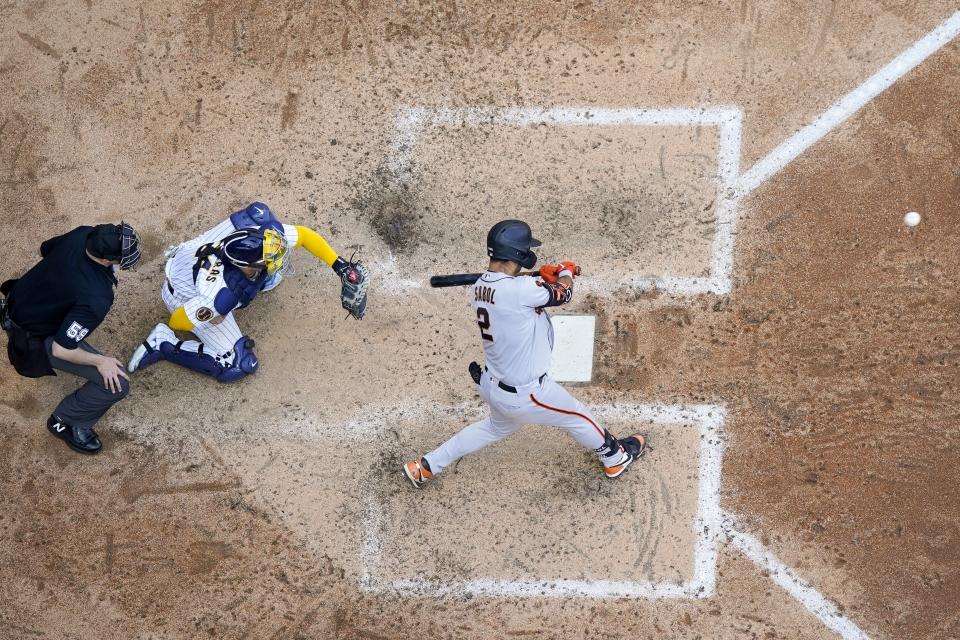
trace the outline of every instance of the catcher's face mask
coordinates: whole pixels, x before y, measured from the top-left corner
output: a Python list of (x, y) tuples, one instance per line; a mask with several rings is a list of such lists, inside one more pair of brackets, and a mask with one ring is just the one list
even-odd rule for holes
[(288, 245), (285, 237), (280, 231), (273, 229), (260, 230), (255, 228), (243, 228), (229, 235), (222, 240), (218, 249), (224, 259), (236, 266), (264, 270), (271, 275), (281, 272), (285, 269), (288, 263)]
[(273, 229), (268, 229), (264, 231), (263, 245), (263, 257), (262, 261), (264, 267), (270, 275), (283, 271), (288, 265), (288, 245), (285, 236), (279, 232)]

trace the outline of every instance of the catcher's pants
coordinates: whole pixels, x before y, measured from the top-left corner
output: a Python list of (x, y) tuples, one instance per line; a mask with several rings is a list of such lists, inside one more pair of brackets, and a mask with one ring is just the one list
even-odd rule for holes
[[(224, 366), (231, 366), (234, 357), (233, 348), (243, 335), (235, 319), (233, 312), (229, 312), (218, 325), (198, 326), (193, 328), (192, 333), (198, 337), (200, 341), (185, 341), (179, 346), (184, 351), (197, 352), (202, 342), (204, 348), (204, 352), (212, 356), (219, 358)], [(161, 288), (162, 298), (170, 313), (174, 312), (182, 304), (169, 289), (168, 282), (164, 280)]]
[[(512, 393), (501, 388), (488, 372), (483, 371), (479, 387), (480, 396), (489, 404), (490, 410), (489, 416), (466, 427), (436, 449), (424, 456), (432, 473), (436, 474), (460, 458), (511, 435), (525, 424), (540, 424), (564, 429), (583, 446), (593, 450), (600, 456), (605, 443), (605, 431), (582, 404), (562, 387), (547, 376), (542, 381), (516, 387), (517, 393)], [(622, 455), (604, 459), (610, 465), (621, 464)]]

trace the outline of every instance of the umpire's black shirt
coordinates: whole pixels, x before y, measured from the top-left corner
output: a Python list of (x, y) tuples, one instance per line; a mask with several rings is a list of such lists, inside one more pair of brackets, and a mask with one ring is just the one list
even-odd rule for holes
[(40, 249), (42, 260), (20, 278), (10, 293), (10, 316), (15, 323), (33, 335), (41, 337), (55, 336), (55, 341), (64, 348), (73, 349), (103, 321), (114, 300), (113, 286), (118, 283), (111, 267), (98, 264), (88, 257), (85, 246), (87, 237), (94, 228), (89, 226), (81, 226), (71, 231), (43, 242)]

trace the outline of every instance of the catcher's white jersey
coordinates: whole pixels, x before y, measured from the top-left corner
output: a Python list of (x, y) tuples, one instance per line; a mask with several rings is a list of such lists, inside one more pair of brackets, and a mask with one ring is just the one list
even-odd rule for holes
[(554, 339), (553, 328), (548, 314), (541, 308), (550, 298), (550, 293), (535, 278), (527, 276), (510, 276), (500, 272), (486, 271), (472, 287), (472, 304), (480, 328), (487, 370), (496, 379), (513, 386), (519, 386), (535, 381), (549, 369)]
[[(174, 309), (183, 306), (189, 320), (196, 326), (201, 327), (205, 326), (216, 316), (226, 316), (232, 309), (216, 309), (216, 299), (221, 290), (227, 288), (222, 262), (215, 256), (211, 256), (209, 261), (204, 265), (198, 265), (197, 250), (204, 245), (217, 243), (237, 229), (229, 218), (213, 228), (194, 239), (182, 243), (173, 250), (165, 266), (166, 278), (173, 290), (168, 297), (174, 305)], [(283, 230), (289, 247), (297, 245), (298, 233), (295, 226), (283, 224)], [(276, 283), (269, 283), (265, 289), (271, 288)]]

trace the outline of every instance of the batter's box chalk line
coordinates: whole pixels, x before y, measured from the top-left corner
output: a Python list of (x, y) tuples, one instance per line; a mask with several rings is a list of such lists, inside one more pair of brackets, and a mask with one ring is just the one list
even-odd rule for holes
[[(630, 421), (634, 424), (684, 426), (698, 429), (700, 435), (697, 506), (692, 525), (696, 538), (692, 552), (693, 573), (690, 580), (682, 583), (638, 581), (580, 580), (503, 580), (491, 578), (452, 582), (418, 578), (383, 580), (376, 574), (382, 563), (383, 541), (381, 537), (386, 521), (379, 502), (370, 495), (366, 501), (364, 541), (361, 552), (361, 587), (366, 591), (428, 596), (548, 597), (638, 598), (647, 599), (676, 598), (706, 598), (714, 594), (716, 583), (717, 545), (723, 534), (723, 519), (720, 507), (720, 482), (721, 462), (725, 439), (723, 429), (725, 410), (723, 406), (709, 404), (699, 405), (669, 406), (646, 404), (614, 404), (592, 408), (606, 420)], [(424, 412), (443, 415), (443, 406), (422, 406)]]
[[(583, 127), (598, 126), (717, 127), (719, 131), (719, 148), (717, 161), (714, 235), (709, 263), (709, 277), (692, 277), (668, 275), (654, 276), (627, 273), (617, 279), (598, 277), (586, 279), (579, 286), (580, 290), (601, 294), (622, 289), (638, 291), (659, 290), (679, 296), (692, 296), (702, 294), (727, 294), (730, 290), (738, 191), (736, 187), (740, 158), (742, 111), (738, 106), (702, 106), (689, 108), (614, 108), (600, 107), (504, 108), (482, 107), (446, 108), (409, 107), (400, 111), (395, 120), (395, 133), (386, 163), (394, 177), (402, 184), (411, 180), (411, 160), (416, 144), (430, 128), (444, 126), (476, 127), (481, 125), (526, 126), (534, 124)], [(384, 288), (389, 294), (422, 287), (425, 277), (418, 278), (402, 275), (394, 257), (374, 265), (384, 277), (395, 279)]]
[[(591, 407), (592, 411), (609, 421), (629, 421), (637, 425), (685, 426), (697, 429), (700, 435), (697, 506), (691, 525), (695, 534), (692, 579), (681, 583), (670, 582), (591, 580), (508, 580), (485, 578), (462, 581), (445, 581), (419, 577), (384, 580), (377, 574), (382, 565), (386, 517), (380, 504), (370, 491), (365, 500), (362, 545), (360, 552), (360, 589), (373, 593), (388, 593), (409, 597), (565, 598), (704, 599), (713, 596), (716, 590), (718, 545), (723, 542), (730, 544), (758, 566), (776, 583), (802, 604), (826, 626), (848, 640), (867, 640), (868, 636), (853, 622), (841, 614), (838, 608), (778, 559), (753, 536), (738, 527), (735, 516), (722, 510), (720, 504), (720, 484), (723, 453), (726, 445), (725, 424), (726, 408), (718, 404), (672, 405), (618, 403)], [(392, 423), (401, 418), (434, 421), (453, 415), (472, 414), (479, 410), (475, 402), (448, 406), (437, 403), (409, 401), (396, 406), (374, 408), (370, 414), (355, 417), (349, 422), (351, 431), (357, 427), (368, 436), (380, 425)]]

